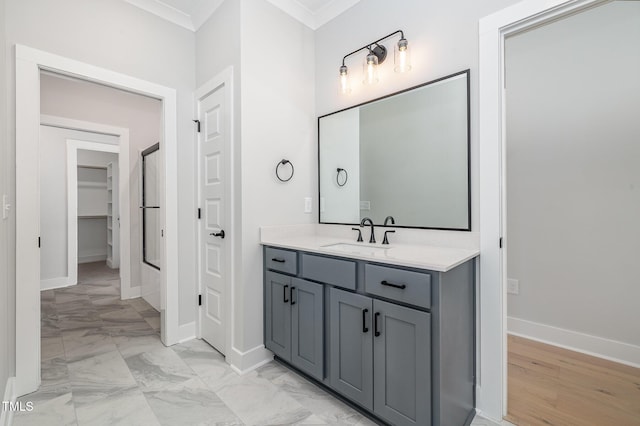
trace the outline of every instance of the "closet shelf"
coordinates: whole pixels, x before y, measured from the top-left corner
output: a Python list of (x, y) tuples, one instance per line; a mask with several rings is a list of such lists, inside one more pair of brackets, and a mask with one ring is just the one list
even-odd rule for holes
[(78, 187), (81, 188), (106, 188), (108, 183), (104, 182), (96, 182), (82, 181), (78, 181)]
[(105, 214), (103, 215), (78, 215), (78, 219), (106, 219), (107, 217), (107, 215)]

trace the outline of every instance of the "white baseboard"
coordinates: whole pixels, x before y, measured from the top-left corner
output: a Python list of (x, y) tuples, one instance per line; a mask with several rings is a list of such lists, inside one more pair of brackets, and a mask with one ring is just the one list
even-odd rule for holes
[(60, 277), (42, 280), (41, 279), (40, 286), (41, 291), (67, 287), (74, 285), (69, 283), (69, 277), (65, 276), (66, 277)]
[(179, 326), (178, 335), (178, 343), (182, 343), (194, 339), (196, 336), (196, 324), (194, 320), (193, 322)]
[(244, 375), (273, 360), (273, 353), (265, 348), (263, 344), (244, 352), (241, 351), (236, 348), (232, 348), (227, 355), (227, 361), (235, 372), (240, 375)]
[(132, 287), (128, 288), (122, 287), (122, 290), (121, 299), (124, 300), (141, 297), (141, 286), (136, 286), (138, 287)]
[[(16, 402), (17, 398), (15, 383), (15, 377), (10, 377), (7, 381), (4, 394), (3, 401), (8, 401), (14, 403)], [(5, 407), (0, 407), (0, 426), (11, 426), (13, 422), (13, 411), (2, 409)]]
[(107, 255), (106, 253), (104, 254), (88, 255), (78, 256), (78, 262), (79, 264), (95, 262), (102, 261), (106, 261), (107, 259)]
[(607, 339), (574, 331), (559, 328), (513, 317), (508, 317), (508, 321), (507, 325), (508, 333), (544, 343), (553, 345), (585, 354), (602, 358), (634, 367), (640, 368), (640, 346)]

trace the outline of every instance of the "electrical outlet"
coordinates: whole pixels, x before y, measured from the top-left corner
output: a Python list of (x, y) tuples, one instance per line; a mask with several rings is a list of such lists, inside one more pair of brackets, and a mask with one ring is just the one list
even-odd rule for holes
[(508, 294), (518, 295), (519, 293), (519, 280), (515, 279), (507, 279), (507, 290)]
[(305, 197), (304, 200), (304, 213), (308, 213), (306, 214), (312, 213), (312, 198), (310, 197)]
[(2, 219), (4, 220), (8, 219), (11, 206), (8, 202), (8, 197), (6, 194), (2, 196)]

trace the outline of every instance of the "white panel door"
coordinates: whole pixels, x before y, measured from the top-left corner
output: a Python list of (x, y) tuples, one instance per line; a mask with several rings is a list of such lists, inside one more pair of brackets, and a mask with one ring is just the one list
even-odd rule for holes
[(225, 147), (229, 136), (227, 126), (228, 108), (225, 102), (224, 86), (221, 86), (199, 102), (199, 118), (201, 126), (199, 137), (199, 182), (201, 217), (199, 229), (200, 253), (199, 269), (202, 304), (200, 311), (201, 337), (222, 353), (225, 354), (225, 281), (229, 279), (229, 244), (225, 234), (225, 226), (230, 219), (226, 217), (227, 207), (226, 192), (229, 182), (225, 182)]

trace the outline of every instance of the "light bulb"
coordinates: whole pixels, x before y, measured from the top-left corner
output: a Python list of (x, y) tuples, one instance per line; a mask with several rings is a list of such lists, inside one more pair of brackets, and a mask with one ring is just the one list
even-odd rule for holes
[(394, 61), (395, 65), (394, 70), (395, 72), (402, 73), (407, 72), (411, 70), (410, 55), (409, 47), (408, 42), (405, 38), (401, 38), (395, 47), (394, 52)]
[(365, 60), (363, 67), (364, 78), (363, 83), (369, 85), (378, 83), (378, 72), (377, 68), (378, 64), (378, 58), (374, 53), (370, 51)]
[(350, 83), (349, 81), (348, 68), (344, 65), (343, 64), (340, 68), (340, 82), (339, 93), (343, 95), (348, 95), (351, 91)]

